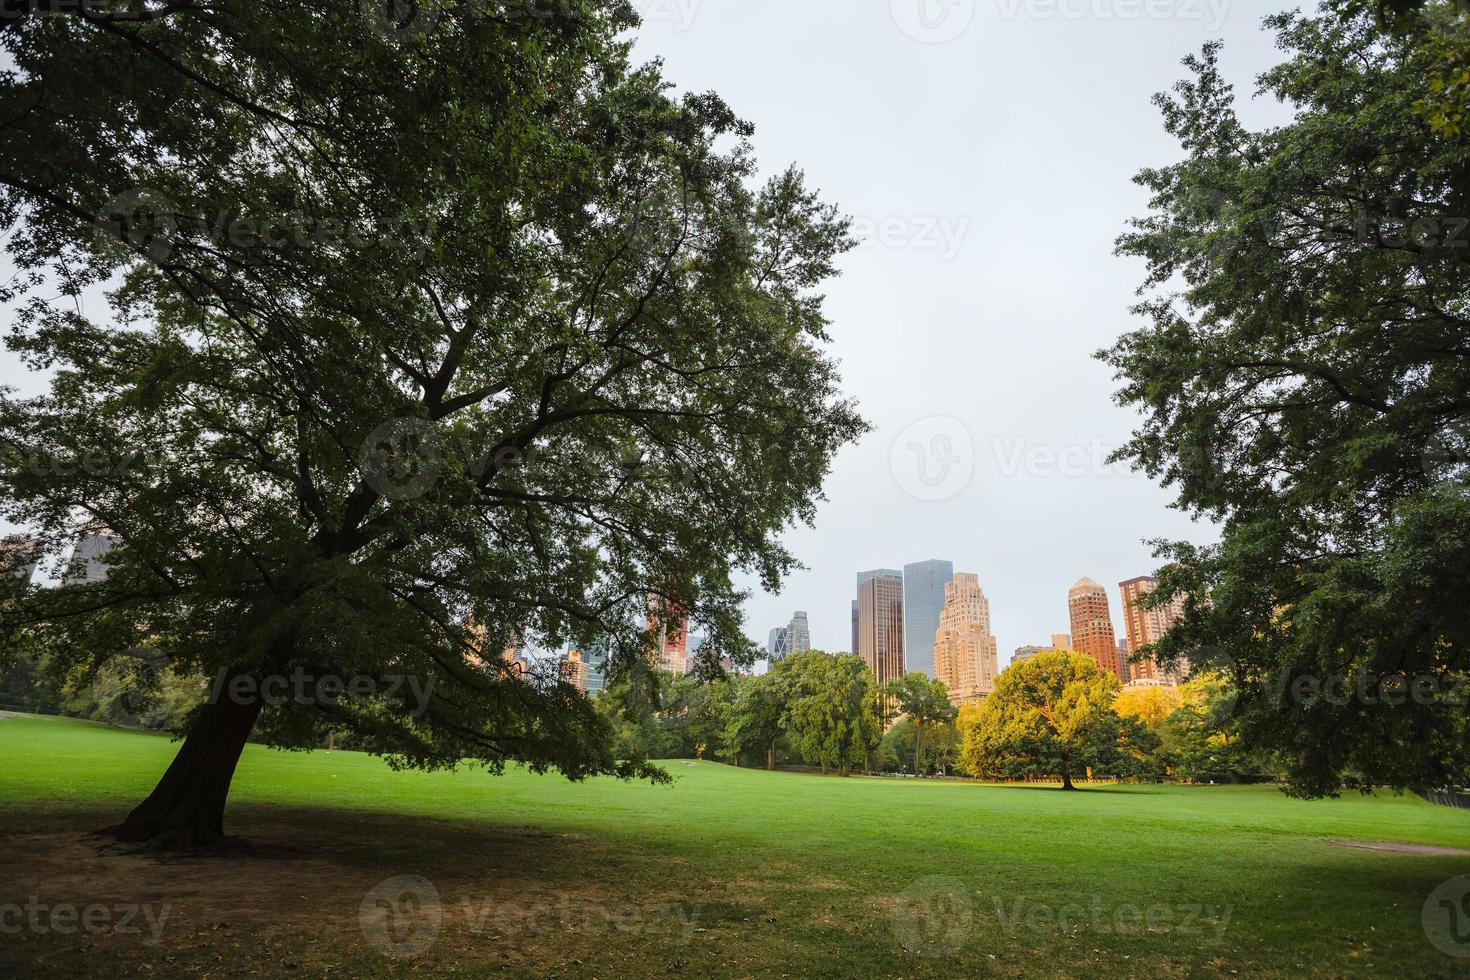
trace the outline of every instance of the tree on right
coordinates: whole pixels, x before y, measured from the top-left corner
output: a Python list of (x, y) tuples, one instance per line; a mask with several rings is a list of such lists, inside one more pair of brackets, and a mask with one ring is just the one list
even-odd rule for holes
[(1176, 490), (1178, 508), (1221, 526), (1218, 545), (1157, 542), (1167, 566), (1151, 604), (1185, 596), (1184, 615), (1152, 652), (1163, 663), (1225, 678), (1233, 727), (1254, 747), (1281, 755), (1292, 794), (1311, 797), (1382, 786), (1420, 791), (1464, 783), (1470, 770), (1466, 677), (1470, 652), (1470, 135), (1456, 123), (1470, 23), (1464, 4), (1437, 0), (1385, 14), (1374, 0), (1327, 0), (1314, 15), (1291, 11), (1266, 19), (1287, 59), (1258, 78), (1259, 91), (1292, 107), (1290, 124), (1256, 132), (1241, 122), (1214, 43), (1185, 61), (1190, 76), (1155, 99), (1185, 158), (1135, 178), (1152, 193), (1149, 211), (1118, 241), (1119, 254), (1144, 259), (1147, 271), (1136, 310), (1147, 323), (1098, 355), (1117, 371), (1119, 403), (1140, 411), (1140, 427), (1116, 455)]

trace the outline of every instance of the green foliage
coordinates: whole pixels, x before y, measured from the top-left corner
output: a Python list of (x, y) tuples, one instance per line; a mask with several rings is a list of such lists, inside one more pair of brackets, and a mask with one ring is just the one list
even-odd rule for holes
[(788, 705), (788, 670), (777, 664), (769, 674), (737, 681), (735, 698), (722, 736), (726, 752), (735, 758), (753, 753), (761, 757), (766, 769), (775, 769), (778, 744), (782, 736)]
[[(52, 372), (46, 396), (0, 399), (0, 513), (62, 551), (85, 522), (100, 521), (119, 537), (106, 582), (37, 591), (5, 605), (0, 633), (45, 621), (69, 653), (56, 672), (95, 671), (118, 649), (154, 643), (182, 675), (412, 676), (435, 690), (426, 712), (391, 694), (267, 707), (257, 731), (275, 746), (302, 747), (337, 729), (403, 765), (438, 767), (476, 758), (496, 771), (515, 761), (579, 778), (600, 773), (660, 775), (615, 751), (606, 719), (565, 685), (522, 683), (497, 655), (513, 637), (549, 649), (602, 636), (619, 671), (645, 657), (647, 596), (690, 613), (715, 654), (750, 662), (732, 573), (748, 570), (773, 589), (794, 562), (777, 538), (793, 519), (809, 522), (833, 453), (865, 428), (839, 390), (819, 290), (849, 242), (846, 223), (790, 170), (758, 187), (747, 125), (715, 94), (674, 97), (655, 66), (631, 67), (627, 34), (637, 17), (625, 0), (570, 0), (529, 16), (506, 16), (498, 5), (447, 1), (423, 31), (390, 31), (357, 0), (213, 3), (68, 5), (6, 21), (0, 40), (8, 69), (0, 82), (0, 229), (17, 274), (0, 287), (0, 300), (18, 311), (7, 344), (27, 365)], [(699, 739), (710, 737), (718, 713), (689, 702)], [(107, 310), (82, 309), (75, 296), (113, 285)]]
[(958, 712), (949, 699), (946, 684), (921, 673), (909, 673), (902, 678), (889, 682), (884, 693), (895, 709), (904, 717), (913, 722), (914, 749), (911, 758), (914, 773), (918, 774), (924, 767), (924, 739), (926, 728), (952, 722), (957, 716)]
[(918, 727), (911, 717), (904, 717), (892, 725), (883, 736), (875, 757), (875, 769), (886, 772), (905, 772), (927, 775), (932, 773), (945, 774), (954, 763), (960, 746), (959, 732), (951, 721), (932, 723), (925, 727), (922, 742), (925, 760), (916, 766), (916, 749), (920, 744)]
[(1149, 755), (1158, 745), (1158, 738), (1133, 718), (1122, 718), (1111, 708), (1121, 686), (1117, 678), (1099, 670), (1090, 658), (1067, 652), (1047, 652), (1001, 673), (994, 693), (985, 700), (978, 721), (967, 733), (961, 754), (966, 771), (985, 779), (1060, 776), (1067, 789), (1091, 767), (1097, 775), (1144, 776), (1157, 770)]
[(855, 767), (869, 768), (872, 753), (881, 741), (882, 725), (878, 715), (879, 692), (872, 673), (860, 658), (850, 655), (832, 656), (818, 650), (790, 656), (780, 664), (789, 687), (786, 727), (794, 749), (809, 764), (818, 765), (826, 772), (834, 769), (845, 776)]
[[(1103, 354), (1121, 379), (1120, 403), (1142, 412), (1145, 421), (1118, 456), (1175, 488), (1179, 508), (1223, 525), (1223, 541), (1207, 549), (1160, 541), (1158, 554), (1171, 562), (1150, 602), (1186, 596), (1186, 614), (1153, 653), (1165, 664), (1189, 663), (1229, 677), (1235, 723), (1248, 745), (1285, 760), (1292, 793), (1330, 795), (1343, 786), (1426, 788), (1459, 782), (1470, 769), (1470, 726), (1460, 686), (1470, 666), (1470, 327), (1470, 159), (1465, 142), (1422, 114), (1428, 80), (1444, 75), (1446, 44), (1448, 5), (1434, 2), (1386, 27), (1367, 0), (1329, 0), (1315, 17), (1292, 11), (1267, 18), (1287, 59), (1261, 77), (1262, 90), (1294, 108), (1291, 124), (1255, 133), (1240, 122), (1213, 43), (1187, 62), (1192, 76), (1158, 99), (1166, 129), (1183, 144), (1184, 160), (1137, 177), (1152, 194), (1151, 209), (1119, 242), (1119, 253), (1147, 261), (1141, 313), (1150, 322)], [(1381, 697), (1386, 683), (1411, 686), (1423, 680), (1434, 687), (1421, 697)]]
[(59, 687), (43, 669), (41, 652), (35, 640), (35, 630), (17, 631), (4, 656), (0, 658), (0, 703), (33, 709), (60, 709), (63, 705), (63, 696)]

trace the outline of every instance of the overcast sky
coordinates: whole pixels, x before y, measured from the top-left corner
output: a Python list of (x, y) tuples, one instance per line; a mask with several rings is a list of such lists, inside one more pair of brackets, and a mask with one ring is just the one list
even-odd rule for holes
[(760, 641), (796, 609), (808, 611), (814, 646), (846, 651), (856, 571), (941, 557), (979, 576), (990, 603), (1003, 664), (1014, 649), (1068, 630), (1066, 590), (1083, 575), (1107, 585), (1121, 635), (1118, 582), (1154, 570), (1147, 537), (1214, 540), (1214, 531), (1167, 507), (1172, 496), (1144, 477), (1106, 469), (1100, 461), (1126, 439), (1135, 418), (1113, 404), (1111, 370), (1090, 356), (1138, 323), (1128, 312), (1143, 266), (1112, 255), (1113, 241), (1147, 200), (1131, 179), (1140, 167), (1170, 163), (1180, 156), (1149, 99), (1184, 75), (1179, 60), (1216, 36), (1226, 41), (1223, 65), (1253, 126), (1284, 121), (1282, 107), (1253, 97), (1256, 74), (1280, 60), (1262, 15), (1289, 5), (1251, 0), (638, 0), (646, 16), (637, 53), (664, 59), (667, 75), (681, 90), (716, 90), (756, 126), (755, 147), (767, 173), (796, 161), (825, 196), (855, 218), (871, 243), (848, 256), (826, 306), (845, 383), (875, 431), (837, 459), (815, 527), (792, 532), (788, 543), (810, 569), (790, 578), (781, 596), (756, 593), (748, 607), (748, 633)]
[[(809, 612), (813, 645), (833, 651), (848, 649), (855, 572), (941, 557), (978, 576), (989, 597), (1003, 664), (1013, 649), (1067, 630), (1066, 589), (1084, 575), (1107, 585), (1119, 623), (1118, 582), (1154, 569), (1146, 537), (1214, 538), (1168, 507), (1170, 496), (1145, 478), (1104, 467), (1101, 461), (1126, 438), (1134, 419), (1112, 404), (1110, 371), (1090, 355), (1136, 324), (1128, 312), (1142, 266), (1112, 256), (1112, 242), (1147, 200), (1130, 179), (1139, 168), (1179, 157), (1149, 98), (1181, 77), (1180, 59), (1212, 37), (1225, 38), (1224, 70), (1235, 83), (1248, 124), (1282, 122), (1283, 108), (1252, 97), (1255, 76), (1277, 60), (1273, 39), (1259, 26), (1263, 14), (1285, 5), (1263, 0), (634, 0), (646, 13), (637, 54), (664, 59), (666, 74), (680, 90), (716, 90), (756, 126), (755, 147), (767, 174), (797, 162), (825, 197), (853, 216), (866, 244), (845, 258), (826, 307), (845, 383), (875, 430), (837, 458), (814, 529), (793, 530), (787, 542), (807, 566), (776, 596), (755, 592), (747, 611), (748, 634), (760, 641), (798, 609)], [(0, 382), (36, 392), (11, 353), (0, 351)]]

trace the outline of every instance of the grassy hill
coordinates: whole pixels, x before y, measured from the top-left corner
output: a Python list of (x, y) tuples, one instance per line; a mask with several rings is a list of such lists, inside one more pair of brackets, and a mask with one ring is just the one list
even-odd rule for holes
[(382, 761), (348, 752), (280, 753), (251, 746), (239, 766), (228, 830), (260, 842), (265, 856), (243, 860), (168, 859), (125, 853), (82, 834), (120, 816), (149, 790), (176, 748), (167, 738), (60, 719), (0, 718), (0, 902), (149, 907), (165, 920), (154, 934), (36, 931), (0, 936), (0, 968), (105, 977), (151, 965), (156, 973), (416, 975), (715, 976), (1199, 975), (1466, 976), (1470, 966), (1433, 946), (1420, 916), (1435, 887), (1470, 870), (1467, 856), (1378, 853), (1328, 842), (1351, 841), (1470, 847), (1470, 814), (1391, 795), (1304, 804), (1267, 787), (1111, 787), (1067, 795), (1053, 789), (770, 773), (673, 760), (674, 786), (599, 781), (578, 785), (554, 776), (392, 772)]

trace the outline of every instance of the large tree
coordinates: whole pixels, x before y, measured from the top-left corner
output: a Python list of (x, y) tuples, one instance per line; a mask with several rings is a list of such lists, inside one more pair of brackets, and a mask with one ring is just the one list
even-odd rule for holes
[(854, 766), (865, 766), (881, 739), (882, 729), (878, 716), (879, 691), (872, 673), (860, 658), (850, 655), (833, 656), (818, 650), (789, 656), (782, 666), (787, 673), (788, 695), (785, 723), (793, 746), (809, 764), (819, 764), (824, 774), (834, 768), (843, 776), (848, 775)]
[(1267, 18), (1287, 59), (1260, 78), (1261, 91), (1293, 108), (1290, 124), (1253, 132), (1236, 115), (1234, 93), (1220, 73), (1216, 44), (1186, 62), (1192, 76), (1158, 99), (1167, 130), (1182, 143), (1185, 159), (1137, 178), (1153, 194), (1151, 210), (1120, 241), (1120, 252), (1148, 263), (1140, 312), (1149, 322), (1104, 354), (1123, 382), (1119, 401), (1142, 412), (1142, 426), (1119, 455), (1176, 488), (1179, 508), (1221, 524), (1224, 540), (1214, 548), (1161, 543), (1171, 564), (1151, 602), (1187, 596), (1185, 615), (1154, 652), (1162, 662), (1223, 671), (1231, 682), (1238, 729), (1252, 745), (1285, 755), (1292, 792), (1312, 796), (1337, 792), (1342, 785), (1429, 788), (1460, 782), (1470, 768), (1465, 679), (1470, 670), (1470, 281), (1470, 142), (1452, 107), (1464, 94), (1466, 8), (1444, 0), (1390, 5), (1403, 11), (1386, 26), (1372, 0), (1330, 0), (1314, 15), (1291, 12)]
[[(499, 654), (512, 644), (605, 643), (615, 675), (691, 615), (715, 656), (748, 657), (731, 573), (750, 569), (772, 588), (794, 562), (776, 537), (792, 520), (809, 520), (834, 451), (863, 428), (838, 391), (818, 289), (848, 241), (846, 224), (790, 170), (759, 186), (744, 124), (715, 94), (672, 96), (656, 65), (631, 67), (628, 34), (638, 22), (628, 2), (363, 4), (355, 0), (95, 0), (86, 4), (9, 3), (0, 37), (0, 225), (17, 272), (0, 291), (19, 311), (7, 343), (32, 368), (51, 372), (49, 393), (0, 401), (3, 515), (61, 549), (89, 524), (115, 537), (105, 579), (12, 595), (3, 607), (5, 633), (43, 622), (66, 652), (57, 669), (98, 669), (111, 651), (148, 646), (177, 671), (209, 678), (214, 694), (190, 720), (178, 755), (151, 796), (116, 830), (126, 841), (217, 845), (231, 776), (247, 737), (286, 747), (312, 744), (330, 724), (401, 765), (432, 767), (478, 758), (494, 772), (514, 761), (576, 777), (657, 773), (611, 752), (611, 729), (568, 684), (529, 683)], [(280, 677), (306, 680), (285, 700), (260, 694)]]
[(1065, 790), (1075, 790), (1073, 778), (1083, 776), (1090, 767), (1111, 775), (1132, 774), (1159, 742), (1136, 719), (1120, 717), (1112, 707), (1122, 685), (1116, 677), (1100, 670), (1090, 658), (1070, 652), (1051, 651), (1009, 668), (998, 677), (995, 692), (984, 701), (979, 718), (965, 735), (961, 757), (966, 771), (980, 778), (1060, 777)]
[(775, 770), (778, 744), (782, 734), (788, 696), (788, 671), (784, 661), (775, 664), (767, 674), (738, 681), (735, 700), (728, 717), (723, 737), (728, 750), (737, 756), (743, 751), (750, 750), (762, 755), (766, 769)]
[(958, 712), (949, 699), (947, 687), (942, 681), (932, 679), (922, 672), (912, 672), (888, 683), (884, 692), (900, 715), (912, 721), (914, 741), (914, 773), (919, 776), (924, 770), (923, 739), (926, 726), (937, 726), (954, 720)]

